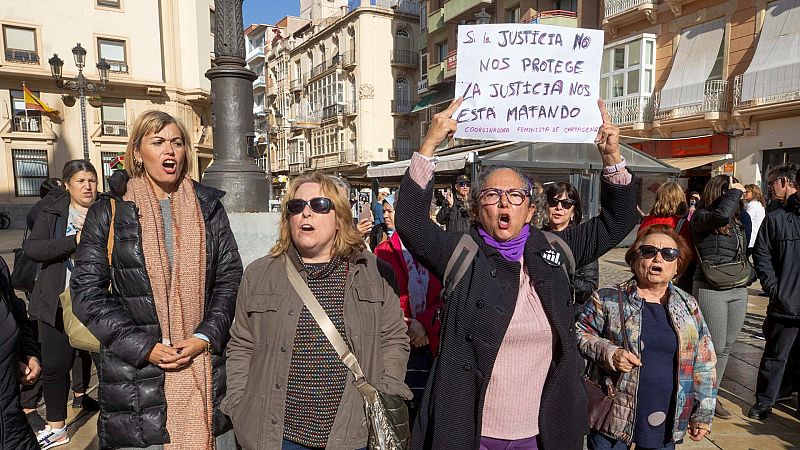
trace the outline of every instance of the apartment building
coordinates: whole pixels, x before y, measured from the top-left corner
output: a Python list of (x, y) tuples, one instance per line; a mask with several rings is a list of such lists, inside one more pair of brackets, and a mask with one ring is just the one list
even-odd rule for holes
[(734, 173), (744, 182), (764, 183), (769, 167), (787, 162), (800, 162), (800, 55), (794, 50), (800, 42), (800, 0), (605, 0), (602, 26), (607, 31), (601, 88), (615, 122), (621, 126), (623, 135), (662, 140), (632, 143), (637, 147), (683, 170), (684, 182), (691, 188), (701, 185), (713, 174)]
[(339, 6), (338, 12), (317, 20), (328, 9), (314, 13), (313, 5), (306, 18), (291, 22), (299, 27), (286, 25), (279, 33), (274, 32), (265, 41), (264, 102), (256, 96), (254, 111), (264, 114), (269, 146), (270, 164), (277, 193), (286, 178), (309, 170), (320, 170), (356, 177), (363, 175), (368, 164), (408, 158), (419, 143), (414, 131), (418, 126), (411, 112), (417, 99), (414, 87), (418, 80), (418, 3), (407, 0), (351, 0)]
[[(86, 130), (90, 159), (101, 174), (110, 173), (107, 162), (125, 150), (129, 127), (141, 111), (154, 108), (167, 111), (182, 120), (188, 128), (197, 156), (192, 169), (193, 177), (198, 178), (212, 158), (210, 82), (203, 76), (212, 64), (214, 0), (88, 0), (77, 2), (27, 1), (23, 8), (18, 1), (1, 0), (0, 40), (3, 50), (0, 58), (0, 132), (2, 151), (0, 158), (0, 208), (9, 211), (15, 226), (24, 226), (24, 218), (30, 205), (38, 200), (39, 186), (47, 177), (59, 177), (66, 161), (83, 157), (83, 133), (79, 101), (69, 97), (62, 99), (62, 94), (78, 94), (56, 87), (48, 60), (56, 52), (63, 61), (63, 79), (72, 79), (78, 72), (71, 50), (79, 42), (86, 51), (84, 76), (99, 82), (97, 63), (102, 57), (111, 65), (106, 91), (89, 94), (99, 96), (86, 106)], [(26, 109), (22, 91), (23, 83), (48, 106), (59, 111), (59, 116)], [(105, 180), (101, 175), (99, 189), (105, 189)]]
[[(417, 88), (421, 100), (413, 109), (418, 114), (420, 123), (419, 134), (423, 137), (433, 115), (446, 107), (454, 96), (454, 87), (457, 64), (457, 28), (459, 24), (518, 23), (538, 23), (572, 27), (599, 28), (600, 13), (597, 0), (421, 0), (419, 49), (420, 53), (420, 79)], [(454, 140), (454, 144), (464, 143), (459, 140)]]

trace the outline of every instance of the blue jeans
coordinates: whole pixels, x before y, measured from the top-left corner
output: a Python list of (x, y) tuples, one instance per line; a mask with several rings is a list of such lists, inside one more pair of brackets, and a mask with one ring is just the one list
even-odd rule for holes
[[(623, 441), (614, 439), (606, 436), (596, 431), (592, 430), (587, 439), (587, 446), (588, 450), (628, 450), (629, 446)], [(637, 446), (636, 450), (674, 450), (675, 446), (674, 442), (664, 447), (656, 449), (648, 449)]]
[[(293, 442), (285, 439), (282, 440), (282, 446), (281, 450), (324, 450), (324, 447), (321, 448), (317, 447), (307, 447)], [(357, 450), (366, 450), (366, 447), (362, 448)]]

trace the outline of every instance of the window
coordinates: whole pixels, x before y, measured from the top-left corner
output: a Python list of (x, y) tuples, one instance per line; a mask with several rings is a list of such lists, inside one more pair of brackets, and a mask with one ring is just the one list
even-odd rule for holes
[(325, 155), (338, 154), (340, 150), (344, 150), (344, 134), (339, 132), (337, 126), (330, 126), (312, 131), (311, 153), (311, 157)]
[(437, 63), (441, 63), (446, 61), (448, 53), (448, 46), (447, 41), (443, 41), (445, 42), (437, 43), (436, 45)]
[(34, 29), (9, 26), (3, 26), (4, 39), (5, 45), (5, 61), (27, 63), (39, 63), (36, 38)]
[[(13, 120), (11, 129), (15, 132), (41, 132), (42, 116), (41, 111), (35, 110), (27, 110), (25, 104), (23, 91), (19, 90), (10, 90), (11, 103)], [(38, 98), (40, 92), (31, 92)]]
[(427, 1), (425, 0), (420, 1), (419, 16), (419, 27), (420, 31), (424, 33), (427, 29), (427, 22), (428, 18), (427, 9)]
[(427, 74), (428, 66), (428, 55), (427, 51), (424, 51), (424, 52), (420, 54), (420, 69), (419, 69), (421, 74), (425, 75)]
[(112, 99), (104, 98), (101, 109), (102, 123), (102, 134), (105, 136), (111, 136), (128, 137), (127, 130), (125, 108), (125, 99)]
[(577, 0), (555, 0), (555, 10), (564, 10), (573, 12), (577, 12)]
[(395, 101), (400, 105), (405, 105), (410, 104), (410, 92), (409, 83), (407, 79), (401, 77), (396, 80), (395, 95)]
[(655, 38), (648, 36), (613, 46), (607, 46), (604, 51), (601, 66), (600, 95), (603, 99), (609, 99), (630, 96), (649, 96), (653, 91), (655, 70), (654, 61)]
[(520, 9), (519, 5), (515, 5), (517, 6), (510, 8), (506, 10), (506, 22), (509, 23), (518, 23), (520, 18)]
[(408, 31), (404, 29), (398, 29), (396, 33), (396, 37), (400, 38), (409, 39), (410, 37)]
[(214, 9), (210, 9), (209, 13), (210, 17), (210, 32), (213, 36), (215, 34), (216, 26), (215, 10)]
[(47, 151), (43, 150), (12, 149), (12, 156), (15, 181), (15, 195), (18, 197), (38, 197), (41, 184), (48, 178), (49, 169)]
[(120, 7), (120, 0), (97, 0), (97, 3), (96, 1), (97, 6), (111, 8), (115, 8), (119, 9)]
[(99, 54), (100, 58), (104, 58), (111, 65), (110, 72), (115, 73), (128, 73), (128, 67), (126, 60), (125, 41), (99, 38), (98, 43)]
[(101, 152), (102, 176), (102, 188), (104, 192), (110, 191), (110, 187), (108, 183), (108, 179), (112, 174), (111, 163), (120, 155), (125, 152)]

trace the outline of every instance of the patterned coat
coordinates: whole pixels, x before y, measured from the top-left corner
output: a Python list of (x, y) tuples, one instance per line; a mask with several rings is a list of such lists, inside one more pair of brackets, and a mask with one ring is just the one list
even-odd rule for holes
[[(716, 357), (709, 331), (695, 299), (684, 291), (670, 284), (669, 317), (678, 338), (678, 355), (676, 405), (673, 435), (673, 442), (680, 442), (684, 437), (689, 423), (710, 430), (716, 402), (717, 384), (715, 367)], [(583, 356), (593, 363), (592, 379), (599, 379), (602, 375), (613, 371), (612, 358), (614, 351), (621, 347), (622, 337), (618, 301), (618, 292), (615, 285), (597, 291), (578, 315), (576, 327), (579, 350)], [(615, 439), (631, 443), (634, 428), (639, 379), (639, 369), (635, 368), (628, 373), (624, 373), (610, 413), (612, 418), (604, 428), (598, 431)], [(625, 323), (631, 351), (641, 359), (642, 344), (640, 337), (643, 305), (642, 300), (636, 293), (635, 280), (622, 285)]]

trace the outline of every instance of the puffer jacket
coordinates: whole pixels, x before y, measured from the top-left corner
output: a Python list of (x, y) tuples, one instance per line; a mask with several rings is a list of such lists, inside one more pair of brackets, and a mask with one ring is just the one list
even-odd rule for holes
[[(691, 222), (691, 232), (700, 260), (705, 260), (715, 263), (729, 263), (736, 257), (739, 244), (737, 233), (742, 234), (743, 232), (740, 225), (735, 224), (734, 218), (737, 214), (742, 193), (739, 189), (729, 189), (723, 193), (716, 208), (712, 209), (698, 209), (692, 217)], [(697, 264), (697, 268), (694, 277), (695, 281), (705, 282), (705, 276), (701, 264)], [(715, 234), (715, 229), (731, 224), (731, 235)], [(733, 233), (735, 228), (737, 232)]]
[[(127, 174), (123, 183), (112, 183), (112, 191), (103, 195), (88, 211), (75, 259), (75, 268), (70, 283), (75, 314), (102, 343), (98, 359), (99, 397), (101, 409), (98, 421), (98, 433), (101, 447), (140, 447), (170, 442), (166, 426), (166, 402), (163, 391), (164, 371), (147, 361), (147, 355), (162, 336), (144, 260), (138, 209), (134, 203), (122, 200), (127, 184)], [(195, 331), (208, 337), (211, 345), (214, 418), (214, 434), (219, 435), (231, 429), (230, 421), (218, 408), (226, 392), (225, 359), (224, 351), (229, 340), (237, 293), (242, 276), (242, 264), (226, 213), (220, 200), (224, 192), (195, 183), (194, 187), (205, 222), (206, 236), (206, 275), (204, 319)], [(113, 260), (110, 267), (107, 258), (107, 242), (111, 217), (110, 197), (116, 200)]]
[[(678, 358), (676, 372), (678, 382), (675, 400), (673, 442), (680, 442), (684, 437), (689, 423), (710, 431), (716, 402), (717, 386), (715, 365), (716, 357), (710, 334), (696, 301), (691, 295), (670, 284), (669, 317), (678, 337)], [(612, 358), (615, 351), (623, 346), (618, 301), (618, 291), (616, 285), (598, 290), (579, 315), (576, 327), (579, 351), (594, 367), (590, 376), (596, 381), (614, 371)], [(623, 375), (610, 413), (612, 417), (605, 428), (598, 431), (615, 439), (631, 444), (634, 430), (639, 380), (639, 371), (637, 367)], [(636, 282), (632, 281), (622, 285), (625, 325), (631, 351), (641, 359), (642, 355), (641, 330), (643, 301), (636, 293)]]

